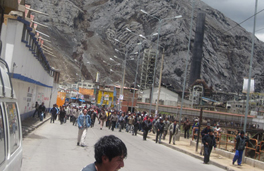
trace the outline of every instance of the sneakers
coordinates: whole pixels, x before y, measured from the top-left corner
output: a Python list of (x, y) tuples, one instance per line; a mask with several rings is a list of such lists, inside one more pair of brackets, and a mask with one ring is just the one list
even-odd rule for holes
[(87, 147), (87, 145), (83, 144), (82, 143), (81, 147)]

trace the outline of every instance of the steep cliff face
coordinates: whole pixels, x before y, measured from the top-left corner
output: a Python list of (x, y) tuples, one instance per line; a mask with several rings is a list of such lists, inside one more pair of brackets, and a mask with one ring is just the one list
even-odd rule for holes
[[(76, 81), (81, 71), (83, 76), (87, 79), (95, 79), (96, 71), (100, 72), (102, 82), (121, 81), (121, 74), (122, 68), (116, 62), (122, 63), (123, 54), (115, 52), (115, 48), (125, 51), (125, 47), (120, 43), (114, 41), (115, 38), (127, 44), (128, 52), (132, 54), (140, 48), (135, 44), (143, 39), (126, 31), (126, 27), (138, 34), (142, 34), (153, 40), (152, 43), (147, 42), (143, 42), (143, 50), (151, 47), (156, 48), (157, 36), (151, 36), (152, 34), (158, 32), (159, 21), (150, 17), (140, 11), (141, 8), (150, 14), (162, 19), (180, 15), (184, 16), (181, 19), (163, 20), (160, 29), (160, 45), (165, 47), (165, 57), (162, 82), (172, 84), (175, 89), (182, 89), (186, 57), (192, 56), (193, 45), (195, 30), (195, 23), (196, 17), (199, 12), (206, 12), (206, 20), (201, 77), (212, 87), (228, 91), (238, 91), (242, 89), (243, 78), (248, 76), (251, 47), (251, 34), (239, 26), (232, 28), (237, 24), (218, 11), (197, 0), (195, 12), (194, 23), (191, 39), (191, 53), (187, 55), (189, 33), (192, 7), (189, 1), (183, 0), (139, 0), (135, 1), (123, 0), (27, 0), (27, 2), (32, 4), (32, 8), (49, 14), (49, 16), (36, 15), (35, 21), (48, 25), (49, 29), (39, 28), (44, 32), (50, 35), (51, 47), (58, 58), (50, 58), (50, 63), (56, 68), (60, 69), (62, 74), (62, 80), (69, 82)], [(264, 44), (256, 39), (255, 44), (255, 50), (253, 64), (253, 77), (257, 74), (262, 74), (263, 58), (264, 51), (263, 48)], [(128, 61), (127, 65), (126, 84), (133, 83), (135, 72), (136, 61)], [(261, 90), (264, 85), (260, 76), (255, 77), (256, 90)], [(115, 62), (109, 59), (115, 55), (119, 57)], [(158, 67), (160, 62), (161, 55), (159, 55)], [(116, 72), (110, 72), (111, 69)]]

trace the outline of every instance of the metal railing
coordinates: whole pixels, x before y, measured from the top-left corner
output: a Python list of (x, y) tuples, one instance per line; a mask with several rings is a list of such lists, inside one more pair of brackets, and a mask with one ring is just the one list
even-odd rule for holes
[[(235, 150), (236, 142), (236, 135), (232, 134), (221, 133), (219, 136), (215, 136), (216, 140), (216, 143), (217, 147), (227, 151), (233, 151)], [(263, 151), (261, 148), (264, 143), (264, 141), (261, 141), (260, 144), (259, 144), (257, 139), (251, 138), (250, 139), (250, 143), (246, 143), (245, 150), (245, 155), (248, 156), (248, 151), (250, 150), (254, 151), (254, 159), (256, 159), (260, 160), (260, 157), (261, 153), (264, 153), (264, 149)], [(197, 139), (198, 132), (194, 132), (196, 131), (194, 130), (199, 128), (195, 127), (192, 130), (192, 139), (193, 141), (195, 137)], [(202, 140), (201, 135), (200, 133), (200, 140)], [(251, 144), (251, 146), (248, 145)]]
[(261, 153), (264, 153), (264, 150), (261, 149), (262, 145), (263, 143), (264, 145), (264, 141), (261, 141), (259, 147), (259, 153), (258, 160), (260, 160), (260, 157)]

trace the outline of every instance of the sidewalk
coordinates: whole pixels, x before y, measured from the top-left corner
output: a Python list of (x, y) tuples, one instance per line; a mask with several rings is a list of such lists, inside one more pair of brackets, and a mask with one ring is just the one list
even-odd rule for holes
[[(237, 164), (233, 165), (232, 164), (232, 159), (227, 158), (213, 152), (215, 151), (213, 149), (212, 152), (210, 156), (210, 160), (209, 164), (212, 164), (219, 167), (229, 171), (239, 171), (243, 170), (252, 171), (262, 171), (264, 170), (245, 164), (242, 161), (242, 166), (238, 166)], [(185, 139), (182, 137), (180, 137), (180, 141), (176, 141), (176, 145), (169, 144), (169, 134), (168, 136), (167, 134), (166, 139), (161, 141), (161, 144), (178, 151), (182, 152), (198, 159), (201, 159), (203, 162), (203, 156), (200, 155), (200, 149), (199, 147), (198, 152), (195, 151), (196, 147), (195, 146), (191, 146), (190, 143), (191, 139)], [(154, 142), (156, 138), (156, 134), (154, 134), (151, 132), (150, 131), (147, 138), (153, 140)], [(142, 131), (137, 134), (143, 135)], [(159, 144), (157, 143), (157, 145), (161, 145)]]
[(36, 117), (35, 118), (31, 117), (29, 117), (25, 119), (21, 122), (22, 126), (22, 135), (24, 139), (30, 132), (31, 132), (40, 126), (47, 121), (50, 120), (50, 116), (51, 117), (49, 113), (47, 113), (46, 116), (47, 117), (42, 120), (44, 121), (40, 121), (40, 119)]

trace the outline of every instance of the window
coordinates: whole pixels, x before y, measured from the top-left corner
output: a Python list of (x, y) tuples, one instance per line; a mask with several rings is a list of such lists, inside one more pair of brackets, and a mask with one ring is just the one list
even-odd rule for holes
[(5, 148), (6, 150), (5, 146), (6, 148), (5, 139), (5, 131), (6, 131), (4, 127), (4, 123), (3, 116), (1, 108), (0, 109), (0, 165), (5, 159), (6, 153)]
[(20, 139), (20, 129), (19, 125), (18, 114), (17, 110), (16, 103), (12, 102), (7, 102), (6, 105), (6, 109), (8, 117), (9, 132), (10, 133), (9, 138), (10, 136), (10, 150), (11, 154), (18, 148)]
[(87, 85), (88, 84), (83, 84), (83, 87), (86, 87)]
[(90, 83), (88, 86), (89, 87), (91, 87)]

